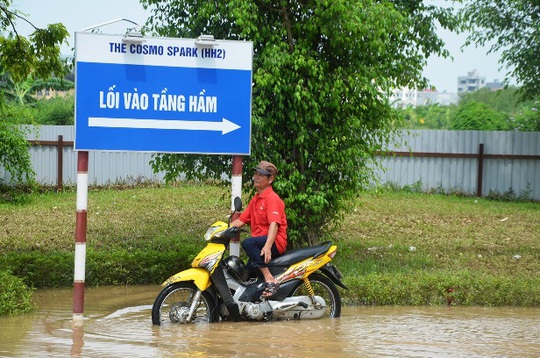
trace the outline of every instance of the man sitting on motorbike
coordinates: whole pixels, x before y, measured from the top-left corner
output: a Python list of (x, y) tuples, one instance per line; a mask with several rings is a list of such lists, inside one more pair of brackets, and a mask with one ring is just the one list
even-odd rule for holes
[(272, 184), (278, 173), (276, 166), (268, 161), (261, 161), (255, 169), (253, 177), (253, 182), (257, 192), (239, 218), (232, 222), (230, 226), (241, 227), (245, 225), (250, 225), (252, 237), (245, 239), (242, 243), (242, 247), (249, 258), (248, 264), (259, 268), (265, 280), (265, 289), (262, 296), (265, 298), (273, 296), (279, 287), (279, 284), (270, 272), (267, 265), (270, 260), (284, 253), (287, 245), (287, 233), (286, 235), (287, 224), (284, 201), (273, 191)]

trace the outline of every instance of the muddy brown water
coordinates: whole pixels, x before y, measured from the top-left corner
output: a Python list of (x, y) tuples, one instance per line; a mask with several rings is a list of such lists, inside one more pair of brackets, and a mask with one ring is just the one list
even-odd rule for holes
[(342, 318), (298, 321), (221, 323), (189, 325), (152, 326), (150, 316), (152, 303), (159, 290), (160, 286), (132, 286), (86, 288), (84, 323), (82, 327), (72, 327), (72, 289), (38, 290), (35, 295), (38, 310), (31, 314), (14, 317), (0, 317), (0, 356), (6, 357), (193, 357), (455, 357), (540, 357), (540, 308), (505, 308), (437, 307), (343, 307)]

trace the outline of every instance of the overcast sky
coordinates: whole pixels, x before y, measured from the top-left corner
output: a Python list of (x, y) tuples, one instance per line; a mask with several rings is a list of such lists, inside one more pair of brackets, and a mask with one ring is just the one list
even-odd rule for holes
[[(13, 7), (27, 14), (30, 21), (39, 27), (44, 27), (48, 24), (60, 22), (66, 26), (71, 36), (69, 40), (70, 46), (65, 46), (63, 50), (64, 54), (71, 54), (74, 40), (74, 33), (95, 25), (105, 23), (112, 20), (124, 18), (140, 24), (144, 24), (149, 13), (143, 9), (138, 0), (13, 0)], [(469, 47), (461, 51), (460, 49), (466, 39), (466, 34), (456, 35), (447, 31), (440, 31), (439, 34), (446, 43), (454, 60), (431, 57), (424, 73), (438, 91), (457, 92), (457, 77), (466, 75), (477, 68), (481, 76), (485, 76), (487, 81), (491, 82), (496, 79), (503, 81), (506, 70), (499, 71), (499, 54), (486, 55), (488, 48), (479, 48)], [(133, 27), (131, 23), (124, 21), (118, 23), (105, 26), (100, 29), (104, 33), (124, 33), (126, 29)], [(31, 27), (24, 27), (22, 20), (19, 24), (22, 29), (21, 33), (26, 35), (31, 32)], [(439, 5), (443, 5), (449, 2), (442, 0), (424, 0)]]

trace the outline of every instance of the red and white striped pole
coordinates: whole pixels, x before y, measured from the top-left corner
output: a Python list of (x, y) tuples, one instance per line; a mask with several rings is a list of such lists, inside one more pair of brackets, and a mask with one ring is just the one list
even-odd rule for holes
[(84, 305), (85, 274), (86, 254), (87, 218), (88, 190), (88, 151), (79, 151), (77, 161), (77, 182), (76, 215), (75, 249), (74, 270), (73, 312), (73, 324), (82, 324), (83, 319)]
[[(235, 155), (233, 157), (232, 174), (231, 185), (232, 183), (231, 198), (231, 210), (234, 210), (234, 197), (242, 197), (242, 156)], [(230, 255), (240, 256), (240, 242), (239, 238), (231, 240), (229, 248)], [(240, 213), (235, 213), (231, 219), (231, 221), (239, 217)]]

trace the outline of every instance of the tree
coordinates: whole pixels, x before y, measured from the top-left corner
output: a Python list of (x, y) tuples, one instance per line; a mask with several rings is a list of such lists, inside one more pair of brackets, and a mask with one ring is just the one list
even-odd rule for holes
[(32, 95), (39, 91), (48, 90), (66, 91), (74, 87), (74, 83), (68, 80), (55, 78), (43, 79), (35, 79), (31, 74), (21, 82), (15, 82), (9, 73), (3, 73), (0, 77), (0, 91), (6, 100), (13, 100), (18, 102), (23, 105), (30, 102), (34, 102), (37, 100)]
[[(536, 0), (468, 0), (461, 13), (464, 24), (470, 24), (471, 34), (468, 38), (466, 45), (474, 43), (478, 46), (484, 46), (494, 41), (488, 53), (502, 50), (502, 55), (500, 61), (501, 65), (510, 68), (509, 75), (522, 85), (520, 92), (524, 100), (538, 98), (540, 97), (540, 42), (540, 3)], [(504, 81), (508, 83), (508, 78)]]
[[(49, 24), (46, 29), (37, 28), (18, 11), (13, 11), (9, 9), (12, 1), (6, 0), (0, 0), (0, 31), (3, 35), (0, 38), (0, 66), (5, 72), (9, 72), (15, 82), (22, 82), (33, 73), (36, 78), (46, 79), (53, 75), (59, 78), (63, 78), (69, 71), (60, 55), (60, 45), (65, 42), (69, 34), (64, 25), (59, 23), (53, 24)], [(27, 38), (18, 34), (16, 26), (17, 20), (23, 20), (29, 24), (34, 28), (34, 32)]]
[[(201, 34), (211, 34), (218, 39), (249, 40), (254, 42), (253, 98), (252, 105), (252, 155), (245, 160), (245, 178), (249, 181), (255, 163), (262, 159), (270, 160), (278, 166), (280, 175), (274, 186), (286, 203), (290, 238), (299, 244), (316, 242), (348, 207), (349, 201), (372, 179), (373, 173), (369, 163), (396, 133), (398, 117), (387, 101), (392, 89), (398, 87), (427, 87), (427, 80), (421, 76), (426, 59), (430, 54), (449, 55), (435, 32), (436, 22), (453, 31), (458, 23), (449, 10), (435, 7), (418, 0), (394, 1), (304, 0), (300, 1), (246, 0), (217, 1), (195, 0), (142, 0), (143, 6), (153, 10), (146, 29), (160, 36), (195, 38)], [(182, 172), (189, 178), (217, 177), (230, 173), (230, 158), (216, 156), (158, 155), (153, 162), (155, 171), (164, 170), (168, 179), (174, 179)]]
[(459, 106), (459, 107), (454, 118), (453, 117), (452, 126), (454, 130), (481, 130), (488, 131), (507, 130), (507, 122), (508, 116), (502, 113), (492, 110), (484, 103), (480, 103), (473, 100)]
[(31, 164), (26, 137), (27, 132), (23, 127), (12, 125), (8, 122), (4, 121), (0, 121), (0, 163), (13, 177), (13, 181), (21, 183), (22, 182), (32, 183), (35, 177), (35, 173)]
[(518, 88), (511, 86), (495, 91), (485, 87), (473, 92), (469, 92), (460, 94), (458, 105), (463, 105), (469, 102), (474, 101), (487, 104), (489, 108), (493, 110), (510, 114), (514, 113), (520, 106), (518, 93)]
[[(35, 31), (30, 35), (28, 39), (18, 34), (16, 26), (17, 20), (22, 20), (31, 24), (21, 13), (9, 9), (12, 1), (6, 0), (0, 0), (0, 68), (12, 78), (15, 83), (23, 83), (31, 74), (38, 79), (45, 79), (53, 75), (61, 79), (69, 72), (65, 64), (60, 57), (60, 45), (65, 41), (69, 34), (63, 24), (54, 24), (48, 25), (47, 29), (41, 29), (34, 27)], [(29, 158), (28, 145), (25, 139), (25, 132), (10, 122), (0, 118), (0, 164), (18, 181), (33, 181), (34, 175)], [(0, 111), (5, 111), (3, 94), (0, 98)]]
[(520, 131), (540, 131), (540, 104), (538, 100), (532, 103), (528, 103), (521, 107), (520, 111), (510, 118), (512, 125), (512, 129)]

